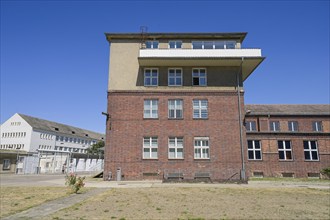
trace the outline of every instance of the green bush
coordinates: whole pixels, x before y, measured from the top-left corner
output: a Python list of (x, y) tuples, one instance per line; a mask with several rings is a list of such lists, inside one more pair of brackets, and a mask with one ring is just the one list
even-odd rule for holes
[(66, 180), (65, 185), (66, 185), (70, 188), (73, 193), (77, 193), (83, 186), (84, 188), (85, 183), (83, 182), (85, 178), (86, 177), (79, 177), (74, 173), (70, 173), (68, 176), (67, 174), (65, 178)]

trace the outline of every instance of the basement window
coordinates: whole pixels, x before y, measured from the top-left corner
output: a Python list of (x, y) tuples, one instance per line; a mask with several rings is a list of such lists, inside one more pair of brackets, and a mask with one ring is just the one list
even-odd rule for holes
[(319, 179), (320, 177), (320, 173), (308, 173), (308, 178), (315, 178)]
[(255, 172), (253, 172), (253, 177), (258, 178), (263, 178), (264, 176), (263, 172), (257, 171)]
[(282, 177), (285, 178), (294, 178), (294, 173), (282, 173)]

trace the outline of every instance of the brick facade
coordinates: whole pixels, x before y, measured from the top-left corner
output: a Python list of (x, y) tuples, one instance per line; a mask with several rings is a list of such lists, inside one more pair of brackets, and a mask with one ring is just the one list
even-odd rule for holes
[[(198, 173), (208, 173), (213, 180), (237, 180), (240, 178), (241, 162), (241, 156), (239, 130), (238, 115), (238, 99), (236, 92), (149, 92), (129, 92), (108, 92), (108, 110), (111, 114), (111, 118), (108, 122), (107, 128), (111, 128), (107, 133), (107, 143), (108, 149), (105, 156), (105, 170), (114, 173), (120, 167), (124, 180), (148, 179), (153, 178), (158, 179), (162, 179), (169, 173), (182, 173), (184, 179), (194, 179)], [(184, 147), (184, 159), (168, 159), (168, 137), (183, 137)], [(209, 141), (210, 159), (194, 159), (194, 137), (208, 137)], [(158, 159), (143, 159), (143, 137), (158, 137)], [(192, 104), (192, 99), (207, 99), (209, 104), (208, 109), (208, 119), (193, 119)], [(168, 99), (179, 99), (183, 100), (183, 119), (168, 119)], [(158, 119), (143, 119), (143, 108), (144, 99), (158, 99)], [(242, 108), (243, 110), (243, 96), (241, 96)], [(245, 136), (243, 136), (245, 142)]]
[[(304, 178), (320, 175), (319, 174), (322, 169), (330, 166), (330, 144), (329, 117), (323, 116), (299, 116), (295, 115), (285, 116), (246, 116), (246, 121), (255, 121), (257, 126), (256, 131), (246, 131), (247, 140), (260, 140), (261, 144), (262, 158), (261, 160), (247, 160), (247, 176), (257, 176), (259, 175), (275, 177), (281, 177), (288, 173), (292, 174), (293, 177)], [(303, 141), (316, 141), (317, 145), (318, 159), (311, 161), (305, 159)], [(286, 160), (281, 160), (279, 157), (279, 152), (278, 141), (290, 141), (291, 145), (291, 149), (292, 159)], [(280, 125), (280, 131), (270, 132), (269, 125), (269, 121), (279, 121)], [(313, 131), (312, 122), (317, 121), (322, 122), (323, 127), (321, 132), (317, 132)], [(289, 131), (288, 125), (288, 121), (296, 121), (298, 125), (298, 131)]]

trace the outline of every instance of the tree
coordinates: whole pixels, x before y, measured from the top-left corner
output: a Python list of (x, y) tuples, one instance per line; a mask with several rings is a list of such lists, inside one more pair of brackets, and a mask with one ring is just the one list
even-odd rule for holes
[(93, 155), (102, 155), (103, 157), (104, 153), (104, 148), (105, 144), (104, 141), (100, 141), (94, 144), (90, 147), (87, 150), (88, 154)]

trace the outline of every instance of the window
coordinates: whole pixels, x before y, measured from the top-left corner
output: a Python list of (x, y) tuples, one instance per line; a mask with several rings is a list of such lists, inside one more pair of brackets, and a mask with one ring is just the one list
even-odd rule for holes
[(157, 159), (158, 157), (158, 138), (156, 137), (144, 137), (143, 142), (143, 159)]
[(298, 131), (298, 122), (296, 121), (288, 121), (288, 130), (291, 131)]
[(209, 151), (209, 138), (207, 137), (198, 137), (194, 138), (194, 159), (208, 159), (210, 158)]
[(183, 100), (178, 99), (176, 100), (169, 100), (168, 103), (168, 117), (171, 119), (182, 119), (183, 117)]
[(249, 131), (256, 131), (256, 122), (254, 121), (247, 121), (246, 124), (246, 130)]
[(193, 100), (193, 118), (197, 118), (206, 119), (208, 118), (208, 100)]
[(321, 132), (322, 130), (322, 122), (320, 121), (316, 121), (312, 122), (313, 131), (317, 132)]
[(144, 86), (158, 86), (158, 69), (145, 69), (144, 72)]
[(248, 159), (251, 160), (262, 160), (262, 156), (261, 149), (260, 141), (258, 140), (248, 140)]
[(235, 49), (236, 42), (234, 41), (192, 41), (192, 48), (195, 49)]
[(169, 41), (169, 48), (172, 49), (177, 49), (182, 48), (182, 41)]
[(193, 69), (192, 74), (192, 85), (197, 86), (205, 86), (207, 85), (206, 70), (207, 69)]
[(183, 159), (183, 138), (181, 137), (170, 137), (169, 140), (168, 144), (169, 150), (168, 155), (169, 159)]
[(278, 144), (279, 160), (290, 160), (294, 159), (292, 157), (292, 153), (291, 142), (289, 141), (280, 140), (279, 139)]
[(150, 99), (148, 100), (144, 100), (144, 118), (158, 118), (158, 100), (154, 100)]
[(317, 161), (319, 160), (318, 156), (317, 141), (303, 141), (304, 149), (305, 160), (310, 161)]
[(280, 126), (279, 121), (270, 121), (270, 131), (280, 131)]
[(168, 72), (168, 85), (171, 86), (182, 86), (182, 69), (169, 69)]
[(10, 170), (11, 162), (10, 164), (10, 159), (4, 159), (3, 162), (3, 170)]
[(157, 49), (159, 44), (159, 42), (157, 41), (146, 41), (145, 45), (146, 43), (146, 48), (149, 49)]

